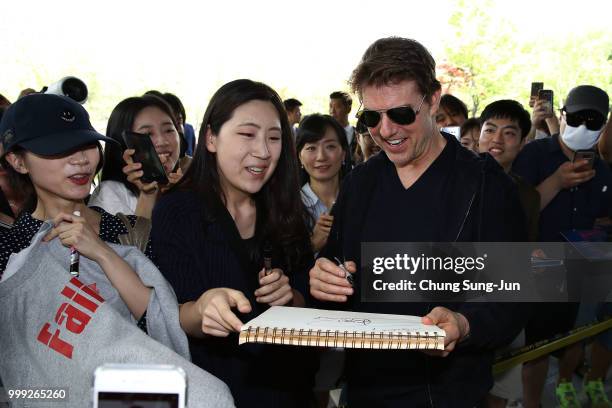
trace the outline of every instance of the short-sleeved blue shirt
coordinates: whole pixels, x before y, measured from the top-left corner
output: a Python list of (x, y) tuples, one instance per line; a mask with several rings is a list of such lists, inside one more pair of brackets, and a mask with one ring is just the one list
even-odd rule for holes
[[(612, 215), (612, 173), (607, 165), (597, 157), (594, 162), (595, 175), (591, 180), (569, 189), (561, 190), (540, 213), (539, 232), (540, 241), (547, 242), (564, 241), (560, 233), (566, 231), (574, 229), (592, 229), (596, 218)], [(557, 134), (552, 137), (533, 141), (525, 146), (515, 160), (512, 170), (534, 186), (537, 186), (556, 171), (560, 165), (569, 160), (562, 151)]]

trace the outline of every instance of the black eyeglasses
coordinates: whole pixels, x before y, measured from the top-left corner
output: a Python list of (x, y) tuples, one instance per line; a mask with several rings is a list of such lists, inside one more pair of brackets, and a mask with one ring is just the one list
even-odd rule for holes
[(574, 127), (578, 127), (584, 123), (587, 129), (593, 131), (600, 130), (603, 126), (605, 122), (605, 117), (598, 112), (590, 110), (581, 111), (573, 113), (568, 113), (564, 107), (563, 112), (565, 113), (566, 121), (567, 125)]
[(365, 109), (357, 112), (356, 117), (366, 126), (370, 128), (376, 127), (381, 120), (383, 112), (394, 122), (399, 125), (408, 125), (414, 122), (421, 108), (425, 98), (424, 94), (421, 102), (416, 110), (410, 106), (403, 106), (391, 108), (387, 110), (369, 110)]

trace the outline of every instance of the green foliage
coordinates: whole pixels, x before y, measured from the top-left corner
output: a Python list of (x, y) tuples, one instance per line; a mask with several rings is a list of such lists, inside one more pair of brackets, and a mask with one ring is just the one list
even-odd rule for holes
[[(562, 107), (562, 98), (575, 86), (582, 84), (596, 85), (607, 91), (612, 91), (612, 32), (608, 29), (594, 29), (577, 35), (566, 29), (567, 35), (554, 37), (545, 35), (534, 38), (523, 37), (514, 24), (502, 15), (495, 14), (492, 0), (457, 1), (448, 22), (453, 32), (445, 48), (446, 57), (443, 61), (441, 76), (444, 90), (461, 98), (467, 103), (474, 116), (489, 103), (498, 99), (515, 99), (526, 105), (529, 99), (530, 85), (532, 81), (544, 82), (545, 88), (554, 90), (556, 107)], [(461, 80), (452, 82), (448, 77), (448, 72), (462, 72)]]

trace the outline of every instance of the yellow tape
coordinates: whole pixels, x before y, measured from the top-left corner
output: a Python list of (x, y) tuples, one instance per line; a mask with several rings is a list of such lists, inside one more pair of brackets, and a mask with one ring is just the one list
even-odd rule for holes
[(587, 338), (594, 336), (602, 332), (612, 328), (612, 317), (601, 322), (580, 327), (575, 329), (568, 333), (568, 335), (561, 338), (550, 341), (544, 341), (523, 347), (501, 356), (501, 359), (493, 365), (493, 374), (498, 374), (514, 366), (537, 358), (551, 353)]

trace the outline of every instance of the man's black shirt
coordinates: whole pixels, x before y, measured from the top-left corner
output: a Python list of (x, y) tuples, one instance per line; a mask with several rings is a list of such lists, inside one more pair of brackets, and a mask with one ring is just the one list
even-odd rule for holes
[(388, 160), (384, 163), (382, 174), (374, 189), (362, 234), (362, 242), (432, 242), (440, 240), (439, 230), (444, 221), (444, 194), (451, 166), (454, 146), (447, 142), (442, 151), (414, 184), (407, 189), (403, 186), (393, 163)]

